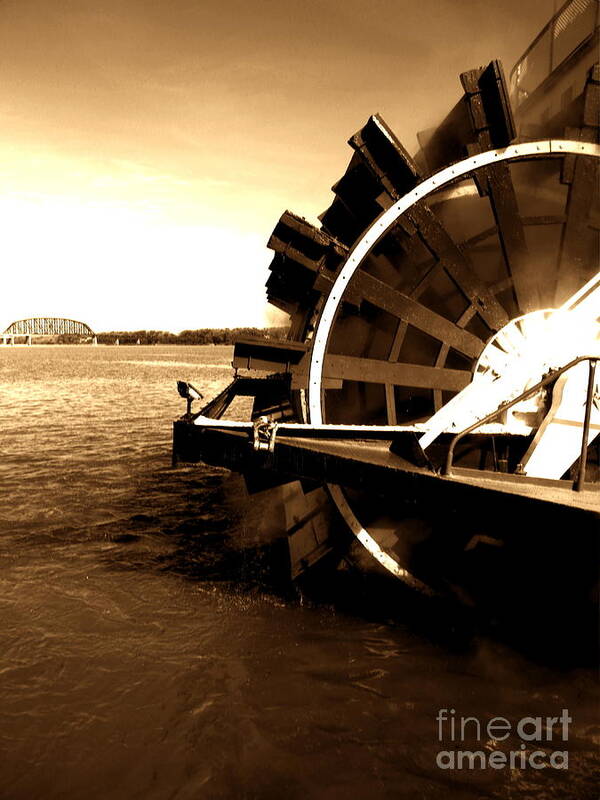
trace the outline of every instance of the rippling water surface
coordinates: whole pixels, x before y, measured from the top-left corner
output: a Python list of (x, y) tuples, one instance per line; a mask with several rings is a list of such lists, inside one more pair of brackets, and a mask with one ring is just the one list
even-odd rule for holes
[[(484, 638), (459, 652), (409, 627), (400, 609), (378, 620), (301, 599), (278, 589), (255, 537), (256, 506), (246, 500), (239, 478), (205, 466), (170, 469), (171, 420), (184, 411), (174, 380), (185, 377), (210, 396), (228, 380), (231, 353), (228, 347), (33, 347), (1, 347), (0, 652), (0, 798), (182, 798), (345, 798), (596, 798), (594, 772), (598, 767), (598, 695), (592, 670), (565, 670), (534, 663)], [(570, 711), (569, 770), (439, 770), (434, 759), (440, 749), (435, 718), (439, 708), (455, 708), (462, 716), (518, 718)], [(541, 609), (523, 609), (534, 620)]]

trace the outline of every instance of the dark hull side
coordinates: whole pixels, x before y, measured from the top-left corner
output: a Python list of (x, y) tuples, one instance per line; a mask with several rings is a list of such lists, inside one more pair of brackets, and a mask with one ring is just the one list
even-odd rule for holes
[[(298, 586), (309, 586), (330, 597), (335, 586), (348, 585), (348, 572), (353, 574), (354, 587), (369, 588), (361, 604), (377, 603), (377, 596), (384, 598), (388, 614), (402, 613), (415, 595), (426, 595), (435, 608), (462, 609), (526, 641), (556, 642), (563, 652), (583, 646), (593, 648), (597, 630), (600, 515), (596, 512), (493, 491), (486, 491), (395, 473), (382, 482), (380, 473), (370, 481), (368, 469), (352, 468), (346, 492), (361, 524), (373, 531), (384, 520), (390, 520), (387, 530), (382, 528), (380, 543), (410, 573), (408, 583), (386, 571), (352, 534), (327, 497), (327, 489), (308, 479), (291, 474), (295, 464), (272, 461), (278, 472), (270, 472), (265, 457), (246, 446), (227, 449), (217, 431), (201, 431), (184, 423), (175, 423), (175, 450), (182, 461), (198, 461), (200, 451), (204, 460), (245, 473), (250, 487), (258, 481), (263, 491), (252, 499), (260, 505), (260, 534), (271, 543), (279, 540), (289, 552), (288, 570)], [(281, 486), (269, 489), (269, 474)]]

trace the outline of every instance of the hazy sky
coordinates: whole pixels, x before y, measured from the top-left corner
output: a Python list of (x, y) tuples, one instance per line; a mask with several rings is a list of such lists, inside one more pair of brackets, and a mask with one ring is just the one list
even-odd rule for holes
[(416, 148), (415, 132), (434, 125), (459, 97), (458, 73), (501, 57), (507, 71), (552, 14), (553, 0), (238, 0), (1, 0), (0, 5), (0, 220), (0, 255), (4, 273), (0, 330), (14, 319), (30, 316), (68, 316), (88, 322), (95, 330), (148, 328), (174, 330), (210, 326), (262, 325), (273, 318), (265, 311), (264, 286), (271, 255), (264, 245), (281, 212), (289, 208), (313, 221), (331, 202), (330, 186), (340, 177), (351, 153), (345, 142), (374, 112), (380, 112), (411, 152)]

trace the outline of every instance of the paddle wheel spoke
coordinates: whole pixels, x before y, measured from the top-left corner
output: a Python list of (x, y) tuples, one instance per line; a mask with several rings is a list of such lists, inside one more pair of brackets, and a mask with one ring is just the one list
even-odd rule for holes
[[(591, 229), (589, 225), (590, 212), (597, 198), (599, 181), (599, 169), (597, 163), (592, 165), (586, 162), (590, 160), (580, 156), (570, 160), (573, 167), (572, 174), (566, 179), (570, 181), (566, 213), (566, 219), (561, 240), (559, 277), (556, 292), (556, 303), (560, 303), (591, 276), (589, 264), (598, 264), (598, 247), (599, 233)], [(568, 166), (565, 172), (569, 172)]]
[(490, 291), (477, 276), (467, 256), (457, 245), (431, 210), (424, 204), (420, 203), (413, 209), (407, 212), (407, 216), (415, 226), (422, 240), (467, 299), (476, 306), (480, 315), (493, 332), (498, 330), (509, 321), (507, 313)]
[(523, 314), (538, 308), (541, 303), (535, 274), (530, 268), (530, 256), (526, 242), (524, 226), (519, 211), (517, 197), (508, 165), (499, 165), (488, 170), (487, 183), (491, 206), (496, 223), (502, 251), (507, 268), (512, 278), (517, 305)]
[(457, 370), (426, 366), (415, 364), (394, 362), (353, 356), (331, 354), (326, 356), (323, 371), (324, 378), (371, 383), (378, 383), (419, 388), (438, 389), (455, 392), (465, 387), (471, 381), (471, 373), (466, 370)]
[(392, 288), (360, 269), (354, 276), (351, 286), (353, 292), (373, 305), (393, 315), (435, 338), (447, 343), (463, 354), (475, 358), (479, 356), (484, 344), (480, 339), (467, 331), (408, 296)]

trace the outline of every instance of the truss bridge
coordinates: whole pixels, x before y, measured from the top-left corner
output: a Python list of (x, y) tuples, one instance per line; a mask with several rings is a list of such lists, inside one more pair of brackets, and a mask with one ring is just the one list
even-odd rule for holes
[(10, 324), (0, 336), (3, 344), (15, 344), (17, 339), (25, 339), (25, 343), (30, 344), (34, 336), (41, 337), (51, 336), (72, 335), (91, 340), (95, 345), (96, 341), (96, 334), (86, 323), (71, 319), (52, 317), (36, 317), (18, 320)]

